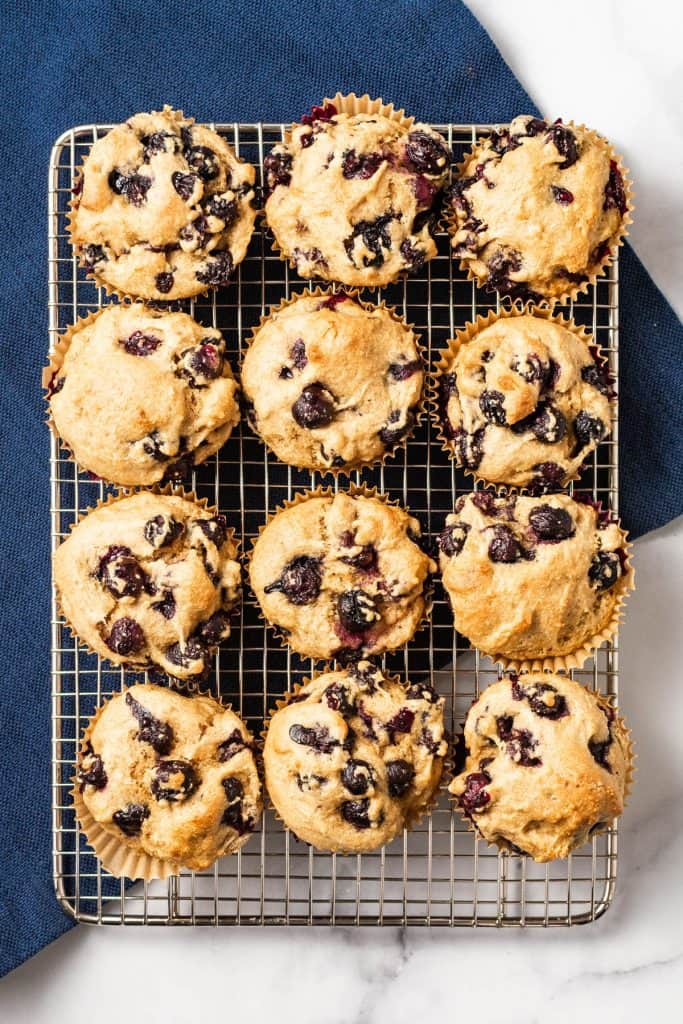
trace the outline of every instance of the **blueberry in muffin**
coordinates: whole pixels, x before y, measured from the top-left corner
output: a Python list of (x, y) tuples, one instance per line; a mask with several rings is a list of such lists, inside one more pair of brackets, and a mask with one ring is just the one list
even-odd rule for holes
[(453, 252), (483, 287), (514, 299), (552, 302), (566, 295), (577, 295), (599, 271), (625, 231), (630, 204), (630, 184), (608, 142), (585, 127), (558, 121), (552, 123), (530, 116), (518, 116), (508, 126), (479, 140), (461, 166), (449, 195)]
[(436, 566), (415, 542), (421, 528), (405, 510), (368, 495), (342, 492), (335, 494), (316, 492), (276, 513), (264, 528), (254, 546), (250, 561), (250, 580), (264, 616), (298, 653), (308, 658), (352, 660), (398, 648), (411, 639), (426, 612), (426, 580)]
[(76, 774), (76, 808), (84, 807), (96, 825), (90, 824), (96, 851), (103, 833), (140, 856), (143, 867), (149, 858), (169, 866), (173, 874), (183, 867), (199, 871), (207, 868), (219, 857), (236, 851), (248, 840), (261, 815), (261, 788), (255, 760), (253, 739), (238, 715), (206, 695), (187, 697), (157, 685), (136, 685), (114, 696), (100, 708), (84, 734)]
[(433, 236), (440, 193), (450, 173), (451, 154), (443, 138), (427, 125), (392, 116), (393, 112), (347, 113), (330, 103), (316, 108), (291, 129), (284, 142), (275, 146), (264, 162), (265, 213), (280, 250), (302, 277), (315, 277), (355, 286), (382, 286), (396, 280), (401, 274), (418, 272), (437, 252)]
[(167, 106), (160, 112), (137, 114), (96, 141), (86, 159), (73, 196), (70, 235), (81, 265), (102, 285), (127, 296), (165, 301), (195, 296), (225, 284), (245, 255), (255, 222), (255, 169), (237, 158), (231, 147), (215, 132)]
[(535, 492), (562, 486), (577, 476), (584, 460), (610, 432), (612, 387), (610, 377), (589, 340), (572, 322), (546, 316), (539, 310), (519, 315), (491, 314), (457, 334), (440, 362), (435, 391), (437, 418), (445, 448), (452, 453), (458, 465), (489, 483), (526, 487)]
[(180, 475), (208, 458), (222, 446), (239, 420), (238, 388), (225, 355), (225, 343), (219, 330), (202, 326), (185, 313), (157, 311), (136, 303), (109, 306), (66, 331), (46, 375), (51, 421), (80, 466), (102, 478), (122, 486), (151, 485)]
[(263, 749), (267, 791), (280, 817), (296, 836), (322, 850), (358, 853), (376, 849), (391, 841), (405, 827), (409, 827), (429, 808), (438, 787), (447, 748), (443, 723), (443, 700), (426, 684), (405, 684), (385, 676), (371, 662), (361, 661), (342, 670), (326, 672), (307, 683), (271, 717)]
[(439, 538), (440, 562), (444, 587), (450, 600), (456, 629), (482, 652), (505, 663), (552, 667), (569, 658), (572, 664), (583, 663), (591, 649), (616, 630), (620, 607), (626, 594), (633, 586), (633, 573), (628, 560), (626, 536), (617, 522), (590, 503), (583, 503), (563, 494), (534, 497), (497, 497), (485, 490), (460, 497)]
[(230, 614), (240, 594), (240, 571), (236, 547), (223, 516), (191, 500), (175, 495), (142, 491), (98, 507), (82, 518), (54, 554), (54, 579), (65, 618), (78, 637), (91, 649), (114, 664), (126, 664), (137, 670), (156, 667), (179, 679), (201, 678), (208, 672), (210, 654), (230, 633)]
[(244, 393), (251, 406), (250, 421), (263, 439), (285, 463), (320, 470), (354, 469), (378, 461), (404, 441), (415, 426), (424, 377), (421, 357), (411, 328), (385, 307), (362, 303), (344, 293), (301, 294), (270, 315), (256, 331), (245, 356), (241, 376)]
[(622, 813), (633, 765), (628, 729), (608, 700), (564, 675), (541, 673), (506, 676), (487, 688), (469, 710), (464, 727), (465, 765), (449, 786), (461, 810), (484, 839), (506, 850), (529, 855), (538, 863), (565, 857), (604, 829)]

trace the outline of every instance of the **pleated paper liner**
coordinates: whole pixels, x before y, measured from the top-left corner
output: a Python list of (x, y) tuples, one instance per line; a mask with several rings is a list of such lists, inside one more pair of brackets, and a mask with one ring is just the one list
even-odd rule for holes
[[(104, 483), (123, 489), (148, 488), (162, 485), (162, 478), (151, 483), (140, 481), (133, 483), (124, 483), (102, 475), (92, 468), (79, 461), (72, 449), (61, 435), (55, 422), (51, 406), (53, 391), (52, 384), (63, 365), (74, 336), (98, 320), (103, 313), (113, 306), (104, 306), (98, 310), (79, 317), (58, 338), (50, 354), (48, 365), (43, 369), (41, 381), (46, 405), (46, 422), (50, 431), (58, 442), (67, 460), (75, 465), (80, 471), (91, 473)], [(214, 429), (220, 430), (220, 436), (207, 443), (208, 439), (192, 452), (194, 466), (199, 466), (218, 451), (228, 441), (237, 423)], [(129, 307), (138, 306), (145, 312), (149, 309), (144, 303), (126, 300), (123, 304)], [(239, 390), (235, 394), (235, 402), (238, 407)], [(160, 464), (160, 468), (165, 472), (167, 468)]]
[[(270, 726), (276, 714), (293, 703), (305, 687), (330, 672), (344, 671), (344, 668), (325, 667), (323, 671), (317, 672), (311, 677), (303, 677), (301, 681), (294, 684), (292, 690), (275, 701), (275, 707), (266, 716), (260, 736), (262, 749), (264, 750)], [(438, 801), (449, 766), (450, 745), (444, 726), (444, 738), (448, 744), (447, 752), (441, 759), (441, 773), (432, 793), (421, 809), (411, 816), (404, 818), (403, 830), (410, 832), (421, 821), (431, 815)], [(278, 821), (300, 841), (322, 852), (348, 856), (375, 852), (393, 841), (401, 834), (401, 829), (385, 843), (379, 843), (375, 847), (356, 850), (332, 850), (322, 847), (317, 847), (299, 838), (275, 805), (267, 785), (264, 756), (264, 803), (271, 810)], [(377, 666), (385, 681), (396, 683), (405, 689), (409, 682), (396, 675), (387, 673)], [(367, 657), (361, 660), (372, 660)]]
[[(483, 331), (498, 321), (528, 316), (554, 323), (575, 335), (587, 349), (596, 344), (594, 338), (584, 327), (577, 325), (573, 318), (563, 316), (547, 307), (533, 306), (523, 306), (516, 304), (511, 307), (503, 307), (497, 312), (491, 310), (485, 315), (479, 314), (474, 322), (467, 322), (463, 328), (459, 329), (440, 353), (433, 372), (428, 375), (426, 391), (426, 401), (432, 422), (436, 430), (436, 440), (441, 442), (442, 450), (454, 459), (459, 468), (476, 483), (493, 489), (499, 494), (511, 494), (528, 495), (530, 485), (514, 485), (499, 481), (491, 481), (480, 475), (476, 471), (461, 464), (454, 441), (445, 434), (445, 414), (441, 411), (439, 389), (442, 376), (450, 372), (460, 349), (474, 339)], [(582, 461), (573, 473), (566, 477), (563, 489), (567, 488), (570, 482), (579, 478), (585, 461), (598, 444), (594, 444), (585, 454)], [(604, 358), (600, 354), (595, 359), (600, 366), (604, 366)]]
[[(352, 116), (357, 114), (378, 115), (396, 123), (407, 133), (415, 122), (415, 117), (406, 114), (403, 109), (396, 109), (392, 103), (387, 104), (380, 98), (373, 99), (367, 93), (359, 97), (354, 93), (345, 94), (337, 92), (333, 98), (327, 97), (323, 100), (323, 106), (333, 104), (337, 113)], [(401, 271), (392, 279), (381, 284), (366, 282), (347, 285), (342, 281), (336, 282), (331, 278), (324, 279), (344, 287), (350, 287), (373, 291), (404, 280), (412, 276), (406, 271)], [(264, 206), (264, 218), (270, 229), (271, 248), (280, 260), (287, 263), (291, 269), (298, 273), (296, 264), (292, 257), (283, 249), (268, 222), (267, 211)], [(300, 123), (294, 122), (284, 134), (284, 144), (288, 145), (291, 140), (292, 132), (295, 128), (300, 127)]]
[[(77, 774), (70, 779), (74, 787), (70, 790), (76, 817), (87, 842), (104, 868), (113, 876), (150, 881), (179, 875), (182, 870), (191, 870), (179, 862), (166, 860), (130, 846), (125, 841), (108, 831), (94, 817), (86, 805), (78, 783)], [(121, 696), (131, 688), (127, 688), (109, 697), (99, 706), (83, 732), (79, 746), (79, 759), (85, 752), (96, 723), (112, 699)], [(247, 741), (253, 744), (253, 736), (244, 723), (228, 703), (207, 693), (196, 695), (204, 699), (209, 699), (223, 710), (232, 711), (247, 735)], [(251, 837), (252, 833), (248, 833), (237, 838), (229, 853), (237, 852)], [(188, 700), (197, 699), (191, 695), (185, 694)], [(219, 852), (217, 858), (228, 854)]]
[[(186, 491), (182, 486), (169, 484), (163, 486), (110, 493), (98, 499), (95, 505), (84, 512), (79, 511), (76, 520), (69, 525), (70, 532), (96, 511), (128, 499), (140, 493), (174, 497), (190, 503), (212, 515), (218, 514), (218, 506), (210, 505), (206, 498), (198, 498), (194, 491)], [(55, 593), (57, 614), (63, 618), (72, 638), (84, 647), (87, 652), (107, 661), (118, 668), (124, 667), (136, 673), (157, 670), (169, 676), (175, 686), (190, 688), (203, 681), (195, 677), (181, 677), (171, 676), (157, 665), (151, 665), (147, 662), (137, 664), (128, 657), (121, 657), (118, 661), (109, 649), (97, 650), (77, 631), (64, 610), (61, 595), (55, 580)], [(240, 542), (233, 528), (227, 527), (227, 537), (232, 549), (231, 558), (241, 567)], [(208, 655), (214, 655), (218, 645), (207, 646)], [(239, 596), (229, 613), (239, 608)]]
[[(269, 524), (275, 519), (278, 514), (312, 499), (321, 498), (334, 498), (337, 493), (331, 485), (324, 486), (321, 484), (313, 490), (297, 492), (291, 499), (286, 499), (271, 512), (259, 527), (258, 536), (252, 540), (252, 548), (245, 556), (249, 579), (251, 584), (251, 563), (256, 545)], [(424, 605), (421, 618), (413, 633), (407, 642), (412, 641), (417, 633), (429, 625), (433, 604), (433, 575), (437, 570), (436, 564), (429, 555), (424, 555), (428, 560), (428, 568), (421, 595)], [(400, 509), (412, 518), (409, 508), (375, 488), (362, 483), (358, 484), (350, 483), (345, 490), (339, 492), (350, 496), (371, 499)], [(271, 623), (263, 611), (257, 597), (259, 617), (268, 627), (279, 641), (294, 650), (287, 635), (276, 625)], [(295, 651), (303, 658), (328, 665), (337, 664), (334, 655), (327, 657), (312, 657), (304, 652)], [(368, 660), (401, 647), (372, 652), (364, 657)]]
[(370, 467), (378, 468), (384, 466), (388, 459), (393, 458), (403, 450), (422, 421), (426, 411), (426, 386), (428, 378), (426, 351), (414, 329), (414, 325), (409, 323), (397, 313), (395, 307), (388, 306), (384, 300), (379, 303), (361, 299), (359, 288), (324, 287), (319, 286), (297, 293), (269, 308), (268, 313), (260, 317), (259, 323), (244, 340), (244, 350), (242, 364), (246, 353), (265, 324), (272, 320), (286, 308), (295, 305), (303, 299), (316, 298), (323, 300), (341, 294), (347, 295), (349, 299), (367, 311), (381, 310), (410, 334), (422, 364), (423, 382), (421, 396), (418, 404), (410, 409), (415, 418), (413, 425), (400, 441), (385, 451), (383, 455), (371, 461), (346, 463), (342, 466), (284, 463), (273, 451), (270, 445), (261, 435), (255, 427), (251, 427), (259, 438), (283, 465), (291, 465), (298, 470), (312, 470), (325, 475), (329, 474), (337, 478)]
[[(582, 686), (585, 690), (593, 695), (601, 708), (609, 708), (616, 713), (612, 726), (612, 732), (618, 732), (624, 751), (625, 771), (622, 810), (617, 817), (621, 817), (625, 809), (632, 790), (636, 757), (630, 731), (623, 718), (607, 696)], [(512, 847), (512, 843), (501, 839), (495, 841), (487, 839), (479, 829), (474, 818), (466, 814), (460, 806), (457, 795), (451, 790), (455, 779), (464, 772), (464, 763), (460, 771), (454, 771), (453, 777), (449, 783), (447, 790), (467, 829), (477, 839), (486, 843), (488, 848), (495, 848), (506, 854), (528, 857), (536, 863), (551, 863), (552, 861), (537, 861), (523, 850), (520, 855)], [(616, 817), (591, 833), (591, 839), (605, 833), (617, 819)], [(461, 742), (468, 757), (470, 752), (464, 744), (464, 721), (458, 734), (455, 746)], [(542, 675), (542, 681), (547, 681), (552, 678), (552, 673), (534, 671), (527, 674)], [(480, 698), (475, 698), (465, 716), (465, 720), (471, 709)], [(574, 847), (567, 856), (571, 856), (579, 847)], [(567, 858), (554, 858), (555, 861)]]
[[(629, 169), (624, 165), (623, 158), (616, 153), (609, 142), (595, 131), (572, 121), (564, 122), (564, 127), (576, 129), (584, 132), (606, 152), (610, 160), (615, 162), (622, 176), (627, 207), (617, 232), (608, 242), (606, 253), (592, 269), (586, 268), (587, 279), (582, 283), (571, 285), (558, 296), (546, 296), (537, 305), (555, 306), (575, 300), (581, 294), (585, 294), (595, 283), (615, 257), (617, 249), (623, 245), (628, 233), (628, 226), (633, 220), (632, 213), (634, 208), (633, 187), (629, 175)], [(467, 275), (467, 281), (474, 281), (478, 288), (488, 289), (488, 276), (477, 273), (472, 266), (473, 260), (461, 258), (459, 262), (460, 269)], [(470, 161), (477, 156), (486, 137), (482, 137), (472, 146), (455, 169), (454, 181), (461, 177)], [(447, 206), (442, 223), (452, 239), (458, 230), (458, 219), (452, 204)], [(500, 294), (501, 301), (511, 301), (507, 296)], [(496, 289), (491, 289), (489, 294), (494, 294)]]
[[(66, 218), (66, 226), (71, 245), (78, 257), (79, 267), (85, 271), (86, 278), (102, 288), (108, 297), (116, 297), (123, 299), (162, 303), (182, 301), (202, 297), (216, 291), (216, 287), (195, 280), (198, 288), (186, 294), (176, 295), (169, 299), (162, 294), (145, 296), (126, 291), (114, 285), (83, 260), (83, 253), (78, 251), (89, 244), (87, 240), (78, 243), (74, 239), (76, 228), (75, 220), (80, 202), (80, 189), (90, 153), (90, 149), (81, 164), (76, 170)], [(192, 125), (197, 123), (195, 119), (185, 115), (182, 110), (176, 110), (166, 103), (161, 111), (152, 110), (150, 114), (161, 114), (169, 112), (178, 115), (181, 120), (187, 120)], [(256, 223), (257, 211), (254, 211), (254, 217), (243, 255), (240, 259), (235, 259), (232, 249), (233, 263), (232, 277), (240, 263), (244, 260)], [(240, 163), (246, 163), (230, 147), (235, 158)], [(213, 250), (208, 256), (220, 252), (226, 250)], [(116, 125), (110, 130), (114, 130), (121, 125)]]

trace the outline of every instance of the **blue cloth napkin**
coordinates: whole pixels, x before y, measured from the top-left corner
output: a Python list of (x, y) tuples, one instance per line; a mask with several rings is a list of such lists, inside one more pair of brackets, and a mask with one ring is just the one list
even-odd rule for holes
[[(4, 654), (2, 864), (0, 875), (0, 974), (6, 973), (72, 926), (56, 903), (51, 883), (49, 633), (48, 441), (39, 381), (46, 352), (46, 193), (48, 157), (53, 140), (66, 128), (80, 123), (121, 121), (133, 113), (171, 103), (201, 120), (290, 121), (336, 89), (377, 94), (428, 121), (505, 122), (518, 113), (538, 112), (478, 22), (461, 3), (445, 0), (326, 0), (218, 5), (210, 0), (110, 2), (84, 5), (73, 0), (18, 1), (4, 9), (4, 110), (11, 123), (2, 150), (5, 170), (3, 246), (0, 250), (2, 333), (7, 381), (3, 390), (5, 595), (1, 633)], [(681, 332), (679, 320), (627, 245), (621, 261), (621, 419), (622, 515), (634, 537), (666, 523), (683, 510)], [(570, 118), (572, 113), (570, 95), (564, 109), (547, 113)]]

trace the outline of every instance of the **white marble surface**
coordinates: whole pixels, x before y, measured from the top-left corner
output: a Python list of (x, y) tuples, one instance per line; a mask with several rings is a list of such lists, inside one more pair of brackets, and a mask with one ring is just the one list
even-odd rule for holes
[[(226, 1020), (257, 1022), (274, 1016), (286, 1024), (395, 1024), (449, 1020), (474, 1012), (480, 1024), (562, 1024), (576, 1020), (614, 1024), (677, 1018), (683, 993), (682, 867), (683, 851), (683, 764), (680, 606), (683, 595), (683, 519), (636, 544), (638, 589), (631, 601), (622, 637), (622, 706), (634, 730), (639, 754), (637, 786), (622, 823), (618, 895), (610, 912), (593, 926), (556, 931), (338, 931), (76, 929), (0, 982), (0, 1020), (61, 1024), (76, 1019), (106, 1024), (123, 1019), (163, 1024)], [(552, 3), (542, 0), (508, 3), (480, 0), (470, 3), (545, 114), (581, 119), (609, 135), (624, 152), (636, 180), (638, 207), (632, 237), (637, 250), (679, 312), (683, 310), (681, 278), (683, 218), (679, 181), (683, 144), (675, 84), (680, 78), (681, 7), (666, 0)]]

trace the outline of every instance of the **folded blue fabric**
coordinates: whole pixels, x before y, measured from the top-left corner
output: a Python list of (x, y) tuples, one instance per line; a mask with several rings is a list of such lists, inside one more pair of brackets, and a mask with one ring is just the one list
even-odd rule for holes
[[(171, 103), (201, 120), (289, 121), (336, 89), (376, 94), (429, 121), (500, 122), (536, 109), (480, 25), (461, 3), (445, 0), (394, 0), (390, 3), (355, 0), (302, 0), (289, 4), (274, 0), (221, 6), (206, 0), (148, 3), (144, 0), (84, 5), (72, 0), (42, 4), (23, 0), (5, 8), (4, 110), (13, 122), (2, 149), (6, 173), (4, 244), (0, 253), (2, 334), (8, 378), (4, 391), (5, 473), (3, 644), (4, 648), (2, 868), (0, 872), (0, 973), (6, 973), (72, 926), (57, 905), (52, 889), (50, 823), (49, 568), (47, 439), (39, 379), (46, 352), (46, 178), (51, 144), (64, 129), (80, 123), (121, 121), (132, 113)], [(683, 510), (681, 324), (628, 245), (621, 260), (621, 391), (622, 515), (634, 537), (666, 523)], [(571, 118), (571, 96), (564, 109), (551, 113)]]

